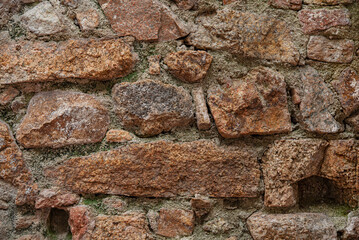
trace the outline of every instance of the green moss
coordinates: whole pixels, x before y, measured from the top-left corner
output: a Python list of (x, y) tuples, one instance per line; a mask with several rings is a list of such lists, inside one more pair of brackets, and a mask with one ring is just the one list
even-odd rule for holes
[(25, 30), (22, 28), (21, 28), (19, 24), (12, 24), (9, 28), (8, 30), (9, 32), (10, 37), (13, 39), (15, 39), (25, 35)]
[(140, 72), (137, 71), (133, 72), (126, 76), (122, 78), (121, 79), (122, 82), (135, 82), (137, 80), (139, 73)]
[(105, 207), (102, 201), (102, 197), (90, 197), (88, 198), (84, 198), (82, 201), (83, 204), (89, 206), (93, 208), (99, 213), (105, 213)]
[(46, 239), (53, 240), (54, 240), (58, 239), (56, 233), (51, 230), (52, 229), (47, 229), (45, 233), (45, 235)]

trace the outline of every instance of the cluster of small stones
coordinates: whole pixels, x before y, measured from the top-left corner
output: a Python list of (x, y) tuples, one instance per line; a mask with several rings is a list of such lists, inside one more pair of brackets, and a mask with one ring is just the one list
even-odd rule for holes
[(346, 240), (359, 239), (359, 180), (359, 2), (352, 0), (132, 0), (1, 0), (0, 8), (0, 239), (20, 240), (71, 239), (80, 240), (117, 239), (132, 240), (168, 239), (197, 240), (212, 239), (235, 240), (293, 239)]

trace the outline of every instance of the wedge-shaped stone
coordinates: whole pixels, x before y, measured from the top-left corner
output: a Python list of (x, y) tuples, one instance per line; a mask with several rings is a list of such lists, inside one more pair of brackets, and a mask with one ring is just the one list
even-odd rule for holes
[(117, 114), (121, 122), (125, 128), (133, 130), (139, 135), (144, 136), (153, 136), (165, 131), (169, 131), (176, 127), (187, 126), (193, 121), (194, 117), (192, 98), (190, 94), (183, 88), (174, 86), (169, 84), (165, 84), (159, 81), (147, 80), (144, 80), (133, 83), (125, 82), (115, 85), (112, 94), (116, 109)]
[(37, 93), (30, 101), (27, 112), (17, 131), (16, 137), (20, 144), (27, 148), (51, 147), (56, 148), (76, 144), (82, 144), (99, 142), (103, 139), (106, 133), (109, 122), (109, 115), (107, 110), (104, 105), (99, 102), (96, 98), (90, 95), (78, 92), (62, 91), (55, 91)]
[(183, 143), (176, 143), (164, 141), (157, 142), (133, 144), (106, 152), (101, 152), (89, 156), (69, 159), (63, 165), (47, 170), (47, 176), (58, 184), (78, 193), (91, 193), (118, 194), (132, 196), (163, 197), (182, 196), (192, 196), (199, 194), (215, 197), (257, 197), (260, 175), (259, 166), (257, 160), (257, 155), (251, 147), (238, 142), (239, 146), (221, 147), (210, 141), (198, 141)]
[(172, 40), (186, 36), (188, 34), (188, 30), (184, 23), (177, 18), (170, 10), (169, 8), (157, 0), (133, 0), (129, 1), (117, 0), (100, 0), (99, 2), (113, 29), (120, 36), (126, 36), (130, 35), (134, 37), (138, 40), (157, 41), (165, 41)]
[(272, 60), (288, 63), (293, 65), (297, 65), (300, 57), (299, 53), (292, 41), (290, 31), (285, 22), (266, 15), (260, 15), (247, 12), (241, 12), (229, 9), (219, 10), (216, 16), (202, 17), (198, 18), (198, 27), (196, 32), (190, 34), (186, 40), (190, 44), (202, 49), (226, 50), (232, 53), (248, 57)]
[(1, 44), (0, 49), (0, 84), (6, 84), (28, 82), (42, 82), (58, 80), (84, 79), (97, 80), (106, 80), (127, 75), (132, 69), (134, 65), (134, 58), (129, 45), (118, 39), (101, 40), (93, 39), (87, 40), (82, 39), (78, 40), (70, 40), (57, 43), (53, 42), (27, 41), (13, 42), (6, 44)]
[(262, 135), (280, 133), (291, 131), (291, 125), (290, 116), (287, 105), (286, 85), (283, 76), (279, 73), (267, 68), (260, 67), (252, 70), (245, 78), (234, 82), (229, 88), (214, 87), (209, 89), (208, 94), (208, 102), (217, 127), (220, 134), (226, 138), (235, 138), (244, 135), (258, 134)]
[(320, 213), (307, 213), (285, 214), (276, 214), (254, 213), (247, 221), (250, 232), (254, 240), (290, 239), (304, 239), (327, 240), (337, 240), (337, 234), (334, 223), (325, 215)]

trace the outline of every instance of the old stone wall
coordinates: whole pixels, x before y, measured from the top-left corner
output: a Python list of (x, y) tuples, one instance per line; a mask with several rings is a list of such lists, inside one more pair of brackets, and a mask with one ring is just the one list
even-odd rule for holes
[(147, 240), (152, 239), (217, 240), (313, 239), (318, 240), (359, 239), (359, 133), (359, 1), (353, 0), (0, 0), (0, 240), (102, 239)]

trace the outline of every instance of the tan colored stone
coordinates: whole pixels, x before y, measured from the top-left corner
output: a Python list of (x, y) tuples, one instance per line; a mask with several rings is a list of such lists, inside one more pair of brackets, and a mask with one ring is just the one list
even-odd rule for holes
[(196, 197), (191, 199), (191, 206), (195, 214), (198, 218), (200, 218), (206, 215), (211, 211), (212, 207), (212, 202), (208, 199), (210, 198), (200, 197)]
[(302, 0), (269, 0), (269, 2), (268, 3), (274, 7), (278, 8), (287, 9), (296, 10), (300, 10), (302, 7)]
[(122, 77), (130, 73), (134, 65), (134, 57), (129, 46), (120, 39), (77, 39), (54, 43), (56, 42), (25, 41), (13, 42), (0, 45), (0, 80), (0, 84), (7, 84), (29, 82), (42, 82), (60, 80), (82, 79), (99, 80), (108, 80), (119, 77)]
[(352, 62), (354, 53), (354, 40), (330, 40), (324, 37), (320, 36), (311, 36), (308, 43), (307, 48), (307, 57), (310, 59), (326, 62), (333, 63), (348, 63)]
[(1, 28), (6, 25), (12, 16), (14, 14), (21, 10), (21, 5), (20, 0), (2, 0), (0, 3), (0, 28)]
[(304, 2), (304, 3), (308, 4), (325, 5), (331, 5), (346, 4), (353, 3), (353, 0), (303, 0)]
[(0, 120), (0, 178), (18, 188), (18, 194), (16, 200), (16, 205), (22, 205), (28, 203), (30, 204), (34, 202), (34, 199), (37, 193), (37, 185), (33, 183), (32, 175), (27, 167), (23, 158), (22, 153), (16, 143), (14, 138), (8, 125)]
[(227, 220), (220, 217), (211, 220), (207, 222), (203, 225), (203, 230), (207, 232), (211, 232), (213, 234), (222, 234), (227, 232), (235, 228), (235, 226)]
[(106, 135), (106, 141), (109, 142), (114, 142), (121, 143), (130, 141), (133, 139), (132, 135), (128, 132), (123, 130), (117, 129), (112, 129), (108, 131)]
[(5, 89), (1, 92), (0, 97), (0, 105), (6, 105), (10, 103), (20, 92), (16, 88), (10, 87)]
[(196, 83), (201, 81), (205, 77), (213, 59), (211, 55), (204, 51), (184, 50), (186, 51), (180, 51), (168, 54), (164, 60), (164, 63), (168, 66), (169, 70), (174, 76), (183, 81), (189, 83)]
[(194, 216), (193, 211), (180, 209), (161, 209), (159, 213), (158, 226), (156, 234), (167, 237), (187, 236), (191, 235), (194, 229), (194, 220), (195, 220)]
[(82, 144), (99, 142), (103, 139), (106, 133), (109, 122), (109, 118), (108, 111), (103, 104), (99, 102), (96, 98), (90, 95), (78, 92), (62, 91), (57, 90), (49, 92), (42, 92), (35, 95), (30, 101), (27, 112), (17, 131), (16, 138), (20, 144), (27, 148), (32, 148), (49, 147), (56, 148), (76, 144)]
[(291, 131), (291, 123), (287, 103), (286, 86), (283, 75), (268, 68), (260, 67), (249, 72), (247, 76), (240, 80), (233, 82), (233, 84), (227, 88), (214, 87), (209, 89), (208, 94), (208, 102), (218, 130), (221, 135), (226, 138), (236, 138), (245, 135), (251, 135), (255, 134), (264, 135), (289, 132)]
[(337, 233), (334, 225), (326, 215), (319, 213), (307, 213), (285, 214), (274, 214), (256, 213), (247, 219), (247, 223), (251, 234), (254, 240), (290, 239), (298, 239), (333, 240), (337, 240)]
[(69, 209), (69, 220), (68, 222), (71, 229), (72, 237), (73, 240), (89, 240), (93, 229), (95, 226), (95, 222), (92, 218), (91, 213), (88, 208), (88, 207), (82, 205), (78, 205)]
[(81, 29), (82, 30), (86, 31), (87, 30), (92, 30), (98, 27), (100, 22), (98, 12), (94, 9), (90, 9), (90, 10), (79, 12), (76, 13), (76, 18)]
[(126, 213), (121, 215), (113, 216), (104, 216), (104, 215), (96, 217), (96, 225), (93, 234), (91, 235), (91, 239), (96, 240), (148, 240), (152, 240), (153, 238), (148, 228), (146, 217), (143, 213), (138, 213), (134, 212), (132, 213)]
[(174, 0), (178, 7), (185, 10), (189, 10), (193, 8), (196, 5), (197, 1), (198, 0)]
[(38, 196), (37, 196), (35, 204), (35, 208), (39, 209), (44, 208), (56, 208), (67, 207), (78, 203), (80, 199), (81, 198), (77, 195), (72, 193), (62, 191), (58, 189), (45, 189), (41, 191), (40, 192)]
[(315, 69), (308, 66), (301, 69), (301, 81), (300, 85), (296, 90), (300, 97), (301, 101), (299, 105), (300, 114), (300, 118), (299, 120), (304, 129), (310, 132), (313, 132), (321, 134), (330, 133), (337, 133), (343, 131), (343, 126), (334, 118), (334, 114), (330, 110), (335, 104), (335, 97), (332, 91), (328, 87), (325, 83), (323, 79)]
[(238, 142), (239, 146), (221, 147), (210, 141), (197, 141), (185, 143), (176, 143), (163, 141), (148, 143), (131, 144), (111, 151), (98, 153), (85, 157), (71, 158), (61, 165), (47, 171), (47, 176), (61, 186), (68, 188), (77, 193), (87, 193), (94, 194), (98, 193), (134, 196), (161, 197), (184, 196), (191, 196), (198, 194), (214, 197), (256, 197), (258, 192), (260, 173), (257, 161), (257, 154), (253, 148)]
[(193, 45), (199, 49), (227, 50), (233, 54), (248, 57), (271, 60), (297, 65), (299, 61), (300, 55), (293, 42), (292, 42), (290, 30), (284, 22), (275, 18), (265, 15), (260, 15), (248, 12), (241, 12), (233, 10), (229, 8), (217, 11), (217, 15), (197, 18), (198, 25), (196, 31), (190, 34), (186, 40), (188, 44)]
[(197, 126), (199, 130), (207, 130), (211, 128), (211, 122), (209, 116), (206, 102), (204, 94), (202, 88), (196, 88), (192, 90), (192, 94), (196, 108), (196, 114)]
[(344, 233), (342, 239), (345, 240), (355, 240), (358, 238), (359, 234), (359, 216), (358, 211), (354, 211), (350, 213), (349, 212), (348, 218), (347, 225), (344, 231)]
[(318, 174), (324, 157), (324, 151), (327, 145), (327, 142), (322, 140), (301, 139), (299, 140), (278, 140), (273, 143), (264, 154), (262, 158), (263, 165), (262, 165), (265, 187), (265, 205), (269, 207), (290, 207), (296, 205), (298, 192), (296, 183), (301, 180)]
[(44, 239), (42, 235), (38, 233), (36, 234), (31, 234), (22, 236), (19, 238), (16, 239), (18, 240), (42, 240)]
[(343, 108), (345, 114), (348, 116), (359, 108), (359, 76), (356, 71), (350, 68), (346, 68), (340, 75), (338, 80), (332, 82), (332, 84), (339, 96), (339, 99)]
[(138, 135), (145, 136), (153, 136), (163, 132), (169, 131), (176, 127), (188, 126), (193, 121), (194, 117), (191, 95), (183, 88), (174, 86), (169, 84), (165, 84), (159, 81), (147, 80), (142, 80), (133, 83), (125, 82), (115, 85), (112, 94), (116, 109), (117, 114), (123, 126), (127, 129), (134, 130)]
[(189, 33), (184, 23), (177, 18), (164, 4), (157, 0), (134, 0), (130, 1), (114, 0), (100, 0), (99, 2), (106, 16), (109, 20), (112, 27), (118, 36), (132, 36), (141, 41), (165, 41), (177, 39), (185, 36)]
[(312, 34), (321, 31), (326, 30), (333, 27), (350, 25), (350, 15), (348, 9), (335, 9), (331, 10), (327, 9), (304, 9), (298, 12), (298, 17), (302, 25), (302, 29), (304, 33), (308, 34)]
[(161, 69), (160, 64), (161, 55), (152, 55), (154, 56), (150, 56), (148, 57), (149, 67), (149, 74), (154, 75), (159, 75), (161, 73)]
[(105, 207), (108, 211), (119, 211), (125, 209), (126, 205), (127, 206), (126, 202), (117, 197), (109, 197), (104, 199), (103, 198), (102, 202)]

